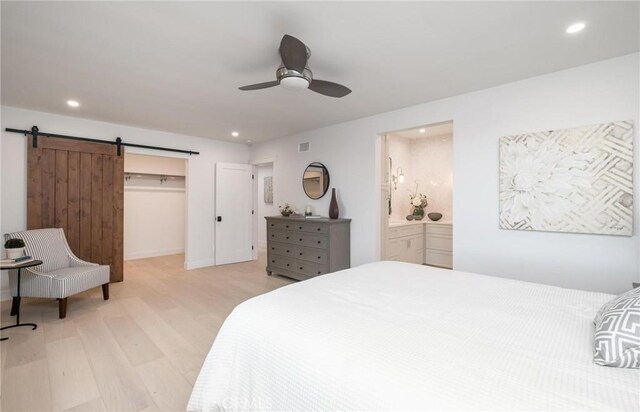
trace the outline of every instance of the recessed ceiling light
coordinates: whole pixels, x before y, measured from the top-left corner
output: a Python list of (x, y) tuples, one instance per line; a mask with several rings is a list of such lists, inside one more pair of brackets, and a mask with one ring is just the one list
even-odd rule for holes
[(68, 100), (67, 103), (68, 106), (75, 108), (79, 107), (79, 102), (74, 100)]
[(239, 135), (240, 134), (236, 131), (234, 131), (230, 134), (234, 137), (238, 137)]
[(571, 25), (567, 27), (566, 32), (569, 34), (574, 34), (579, 32), (583, 30), (586, 26), (586, 24), (582, 22), (578, 22), (578, 23), (571, 24)]
[(420, 129), (419, 130), (420, 133), (425, 133), (426, 131), (426, 129), (422, 128)]

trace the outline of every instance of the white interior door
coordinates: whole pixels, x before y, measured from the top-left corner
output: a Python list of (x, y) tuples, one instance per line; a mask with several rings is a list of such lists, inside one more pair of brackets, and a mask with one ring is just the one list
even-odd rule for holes
[(217, 265), (253, 260), (253, 226), (253, 165), (244, 164), (216, 163), (216, 247), (215, 253)]

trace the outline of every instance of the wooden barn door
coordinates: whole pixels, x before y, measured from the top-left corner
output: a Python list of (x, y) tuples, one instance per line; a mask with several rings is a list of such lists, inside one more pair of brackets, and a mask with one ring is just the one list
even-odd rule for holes
[(63, 228), (70, 247), (79, 258), (90, 262), (111, 265), (110, 282), (123, 281), (123, 216), (124, 150), (119, 157), (113, 145), (38, 136), (37, 147), (33, 148), (33, 137), (30, 135), (28, 144), (27, 223), (28, 229), (51, 228)]

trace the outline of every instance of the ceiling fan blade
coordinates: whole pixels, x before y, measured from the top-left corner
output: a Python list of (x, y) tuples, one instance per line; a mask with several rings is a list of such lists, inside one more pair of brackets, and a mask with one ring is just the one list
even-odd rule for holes
[(307, 62), (307, 49), (303, 42), (292, 36), (285, 34), (282, 39), (279, 50), (283, 63), (286, 68), (294, 70), (301, 74), (304, 70)]
[(271, 82), (267, 82), (250, 85), (239, 87), (240, 90), (246, 91), (262, 89), (277, 86), (281, 83), (278, 81), (269, 81)]
[(309, 90), (310, 89), (316, 92), (327, 96), (334, 97), (338, 98), (343, 97), (351, 93), (350, 89), (342, 85), (335, 83), (327, 81), (319, 80), (314, 79), (309, 86)]

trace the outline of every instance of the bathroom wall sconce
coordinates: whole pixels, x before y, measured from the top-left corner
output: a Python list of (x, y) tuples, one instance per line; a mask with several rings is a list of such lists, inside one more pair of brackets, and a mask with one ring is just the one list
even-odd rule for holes
[(398, 167), (396, 173), (397, 174), (392, 174), (392, 178), (391, 179), (394, 186), (394, 190), (397, 190), (397, 184), (399, 183), (403, 183), (404, 181), (404, 176), (403, 171), (401, 167)]

